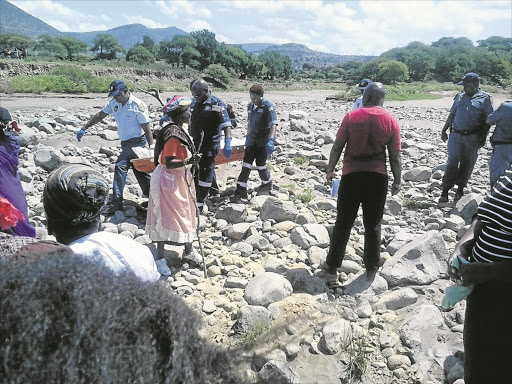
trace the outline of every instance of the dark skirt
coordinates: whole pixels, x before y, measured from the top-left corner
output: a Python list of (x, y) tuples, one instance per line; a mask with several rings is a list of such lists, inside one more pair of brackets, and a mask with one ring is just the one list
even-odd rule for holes
[(467, 300), (464, 330), (464, 347), (465, 351), (464, 372), (465, 384), (498, 384), (512, 383), (512, 283), (492, 281), (476, 285)]

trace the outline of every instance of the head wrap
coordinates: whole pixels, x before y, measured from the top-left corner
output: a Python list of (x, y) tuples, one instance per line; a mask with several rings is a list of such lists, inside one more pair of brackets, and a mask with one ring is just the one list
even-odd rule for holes
[(99, 218), (101, 208), (104, 204), (108, 196), (109, 188), (107, 181), (101, 173), (88, 166), (77, 164), (67, 164), (60, 167), (51, 173), (47, 180), (43, 194), (43, 203), (47, 218), (49, 233), (54, 233), (54, 229), (63, 230), (83, 224), (95, 222)]
[(192, 99), (188, 97), (182, 96), (175, 96), (167, 102), (163, 109), (164, 113), (172, 117), (177, 116), (187, 109), (190, 105), (192, 103)]
[(264, 94), (264, 89), (262, 85), (258, 84), (255, 84), (250, 87), (249, 92), (252, 92), (257, 94), (262, 97)]

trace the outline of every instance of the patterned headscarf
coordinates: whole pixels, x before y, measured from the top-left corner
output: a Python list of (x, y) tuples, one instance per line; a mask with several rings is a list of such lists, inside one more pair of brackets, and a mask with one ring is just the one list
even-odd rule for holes
[(43, 194), (43, 203), (47, 218), (48, 224), (48, 230), (52, 235), (57, 227), (60, 230), (96, 221), (100, 214), (100, 210), (108, 197), (109, 187), (106, 180), (101, 173), (88, 166), (77, 164), (67, 164), (60, 167), (51, 173), (47, 180)]
[(176, 115), (183, 111), (188, 107), (189, 107), (192, 102), (192, 99), (188, 97), (182, 96), (175, 96), (167, 102), (163, 109), (164, 113), (170, 116)]

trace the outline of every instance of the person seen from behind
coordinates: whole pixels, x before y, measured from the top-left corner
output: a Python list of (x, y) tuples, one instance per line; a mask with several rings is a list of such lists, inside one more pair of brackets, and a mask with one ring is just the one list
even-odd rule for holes
[(363, 258), (368, 278), (374, 278), (380, 264), (381, 226), (388, 185), (388, 178), (386, 164), (386, 149), (388, 153), (393, 180), (391, 191), (393, 195), (397, 194), (401, 187), (401, 153), (400, 129), (397, 121), (383, 106), (385, 98), (385, 88), (380, 82), (373, 82), (366, 87), (363, 94), (363, 107), (351, 111), (345, 115), (337, 134), (329, 158), (326, 174), (327, 181), (331, 182), (336, 175), (335, 169), (344, 148), (343, 168), (337, 201), (337, 215), (330, 243), (329, 251), (325, 262), (316, 274), (330, 282), (338, 281), (337, 269), (342, 265), (351, 230), (360, 206), (363, 206), (364, 246)]
[(490, 140), (493, 150), (490, 160), (489, 167), (491, 189), (499, 178), (509, 168), (512, 163), (512, 101), (505, 101), (493, 112), (486, 118), (486, 124), (496, 126)]

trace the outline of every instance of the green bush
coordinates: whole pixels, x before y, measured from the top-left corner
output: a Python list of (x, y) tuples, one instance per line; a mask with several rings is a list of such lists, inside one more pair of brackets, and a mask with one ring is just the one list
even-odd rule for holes
[(310, 188), (306, 188), (303, 193), (299, 194), (296, 195), (296, 196), (301, 202), (306, 204), (313, 200), (313, 190)]
[(126, 56), (126, 61), (131, 61), (135, 62), (139, 64), (151, 64), (155, 62), (155, 58), (151, 52), (147, 49), (145, 47), (139, 46), (135, 46), (129, 50)]
[(206, 68), (205, 72), (216, 79), (219, 80), (225, 84), (229, 84), (230, 82), (230, 77), (229, 73), (226, 68), (219, 64), (211, 64)]
[(78, 68), (71, 66), (64, 66), (54, 69), (49, 75), (23, 76), (17, 76), (11, 79), (8, 83), (10, 89), (15, 92), (32, 93), (52, 92), (59, 93), (84, 93), (88, 92), (99, 93), (107, 92), (110, 84), (113, 79), (109, 78), (95, 77), (87, 70)]

